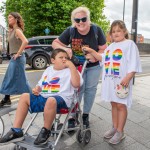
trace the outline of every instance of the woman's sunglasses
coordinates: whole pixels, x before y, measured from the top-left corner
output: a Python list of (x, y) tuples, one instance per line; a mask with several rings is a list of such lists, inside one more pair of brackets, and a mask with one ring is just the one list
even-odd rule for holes
[(87, 21), (87, 17), (82, 17), (84, 18), (74, 18), (74, 21), (77, 23), (81, 22), (79, 21), (86, 22)]

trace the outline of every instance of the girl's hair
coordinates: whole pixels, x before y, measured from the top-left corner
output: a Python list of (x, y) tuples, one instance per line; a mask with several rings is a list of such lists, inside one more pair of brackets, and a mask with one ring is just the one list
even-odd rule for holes
[(112, 31), (113, 27), (118, 26), (119, 26), (120, 29), (124, 30), (125, 34), (126, 32), (125, 37), (127, 39), (129, 39), (128, 31), (125, 24), (122, 20), (116, 20), (112, 22), (110, 32), (109, 31), (110, 35), (112, 35)]
[(22, 30), (23, 32), (24, 30), (24, 23), (21, 15), (17, 12), (12, 12), (8, 15), (12, 15), (17, 21), (18, 28), (19, 26)]
[(66, 51), (60, 48), (56, 48), (58, 49), (53, 50), (51, 56), (51, 58), (55, 59), (56, 55), (61, 52), (64, 53), (66, 53), (68, 58), (69, 58), (69, 57)]
[(74, 18), (77, 13), (81, 13), (82, 12), (86, 14), (87, 20), (88, 22), (89, 20), (91, 24), (90, 17), (90, 12), (88, 8), (83, 6), (79, 6), (81, 7), (78, 7), (72, 11), (71, 16), (72, 27), (73, 26), (75, 26), (75, 23)]

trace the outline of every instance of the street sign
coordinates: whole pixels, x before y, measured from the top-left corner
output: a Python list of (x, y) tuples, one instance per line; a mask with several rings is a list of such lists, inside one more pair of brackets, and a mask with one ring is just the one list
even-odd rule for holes
[(48, 28), (47, 27), (44, 31), (47, 36), (50, 32), (50, 29)]

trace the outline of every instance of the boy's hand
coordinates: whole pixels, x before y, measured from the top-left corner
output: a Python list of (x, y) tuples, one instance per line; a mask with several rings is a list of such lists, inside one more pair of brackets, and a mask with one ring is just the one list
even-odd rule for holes
[(74, 65), (70, 60), (66, 60), (65, 63), (65, 67), (68, 68), (69, 68), (73, 65)]
[(33, 94), (38, 96), (41, 91), (41, 87), (40, 86), (36, 86), (36, 87), (32, 89), (32, 92)]

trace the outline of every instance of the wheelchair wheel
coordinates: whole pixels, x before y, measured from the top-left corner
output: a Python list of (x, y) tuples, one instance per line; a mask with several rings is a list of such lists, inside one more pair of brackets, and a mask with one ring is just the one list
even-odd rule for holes
[(0, 117), (0, 139), (3, 135), (4, 133), (4, 122), (1, 116)]
[(82, 133), (81, 134), (81, 129), (78, 129), (76, 135), (76, 139), (80, 144), (83, 140)]
[(91, 131), (89, 130), (85, 130), (83, 136), (83, 145), (85, 145), (89, 143), (91, 138)]

